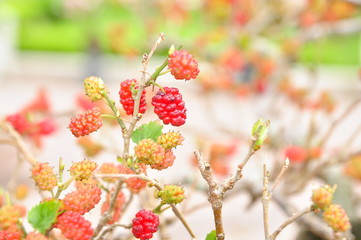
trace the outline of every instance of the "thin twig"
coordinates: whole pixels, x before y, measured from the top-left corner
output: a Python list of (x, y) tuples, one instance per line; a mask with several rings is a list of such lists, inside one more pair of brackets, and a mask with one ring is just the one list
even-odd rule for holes
[(0, 121), (0, 129), (1, 127), (4, 131), (6, 133), (14, 140), (14, 144), (18, 149), (19, 152), (23, 155), (25, 160), (29, 162), (30, 164), (34, 164), (36, 163), (36, 159), (35, 158), (27, 147), (23, 139), (17, 131), (9, 124), (4, 121)]
[(300, 212), (295, 214), (284, 221), (285, 222), (281, 224), (277, 230), (273, 232), (269, 239), (271, 240), (275, 240), (281, 231), (285, 228), (290, 224), (297, 220), (299, 218), (309, 213), (313, 212), (313, 207), (307, 207), (307, 208)]
[(341, 115), (341, 116), (334, 120), (324, 136), (319, 143), (319, 145), (320, 147), (324, 145), (338, 125), (356, 108), (361, 101), (361, 98), (358, 98), (352, 102)]
[(273, 192), (277, 185), (278, 185), (284, 174), (288, 169), (289, 165), (289, 160), (290, 159), (286, 158), (283, 165), (281, 170), (277, 177), (276, 178), (273, 185), (271, 189), (271, 193)]
[(225, 192), (233, 188), (236, 182), (240, 180), (242, 177), (243, 176), (242, 173), (244, 167), (252, 156), (253, 155), (255, 154), (254, 145), (255, 141), (252, 141), (252, 142), (251, 146), (250, 146), (247, 154), (244, 159), (238, 166), (236, 172), (232, 177), (232, 175), (227, 179), (225, 181), (222, 185), (221, 187), (224, 192)]
[(264, 232), (265, 236), (265, 240), (269, 240), (270, 239), (269, 228), (269, 204), (271, 197), (271, 195), (268, 189), (269, 177), (269, 172), (268, 172), (266, 164), (264, 164), (263, 167), (263, 183), (262, 200), (263, 212)]

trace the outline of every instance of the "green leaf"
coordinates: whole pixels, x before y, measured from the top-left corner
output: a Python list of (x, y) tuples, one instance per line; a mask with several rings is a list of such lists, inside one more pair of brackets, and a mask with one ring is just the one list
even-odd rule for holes
[(152, 122), (145, 124), (142, 125), (134, 131), (131, 137), (133, 142), (137, 144), (139, 142), (144, 139), (151, 139), (155, 141), (156, 141), (158, 137), (162, 134), (162, 131), (163, 125), (162, 125), (156, 121), (152, 121)]
[(56, 219), (59, 214), (59, 210), (61, 206), (61, 202), (57, 200), (51, 200), (39, 204), (31, 209), (28, 214), (28, 222), (32, 225), (34, 229), (38, 230), (40, 233), (45, 234), (46, 230), (49, 229), (56, 220)]
[(216, 240), (216, 231), (214, 230), (212, 231), (208, 234), (207, 235), (205, 240)]

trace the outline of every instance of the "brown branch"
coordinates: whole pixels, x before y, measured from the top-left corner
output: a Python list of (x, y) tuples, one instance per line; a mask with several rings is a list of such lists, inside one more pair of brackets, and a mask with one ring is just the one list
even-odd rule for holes
[(334, 120), (324, 136), (319, 143), (319, 146), (322, 147), (326, 142), (332, 134), (336, 127), (356, 108), (361, 101), (361, 98), (356, 98), (358, 99), (354, 100), (338, 118)]
[(271, 195), (268, 189), (269, 179), (269, 173), (267, 169), (266, 164), (264, 164), (263, 167), (263, 183), (262, 200), (263, 212), (264, 232), (265, 236), (265, 240), (269, 240), (270, 239), (269, 228), (269, 204), (271, 197)]
[(29, 162), (30, 164), (34, 164), (36, 163), (36, 159), (35, 158), (27, 147), (22, 137), (11, 125), (4, 121), (0, 121), (0, 128), (2, 128), (4, 132), (10, 136), (14, 141), (14, 145), (23, 156), (25, 160)]
[(271, 240), (275, 240), (281, 231), (285, 228), (290, 224), (297, 220), (299, 218), (309, 213), (313, 212), (313, 207), (309, 207), (300, 212), (295, 214), (284, 221), (285, 222), (281, 224), (277, 230), (273, 232), (269, 239)]
[(255, 141), (252, 141), (252, 143), (249, 149), (247, 154), (244, 159), (238, 166), (235, 174), (226, 179), (224, 183), (221, 185), (221, 189), (224, 193), (225, 192), (232, 189), (237, 181), (239, 181), (242, 177), (243, 176), (242, 173), (244, 167), (252, 156), (252, 155), (256, 154), (255, 153), (254, 147)]
[(286, 158), (283, 165), (281, 170), (280, 172), (276, 178), (273, 185), (271, 189), (271, 194), (278, 185), (280, 181), (284, 175), (284, 173), (288, 170), (289, 164), (289, 160), (290, 159)]

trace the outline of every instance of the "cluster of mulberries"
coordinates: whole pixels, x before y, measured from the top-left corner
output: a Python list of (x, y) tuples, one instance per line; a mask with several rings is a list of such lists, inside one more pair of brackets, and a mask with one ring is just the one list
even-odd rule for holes
[(316, 209), (320, 209), (324, 211), (323, 216), (324, 221), (336, 232), (345, 232), (351, 227), (349, 219), (345, 211), (341, 206), (336, 204), (332, 204), (333, 193), (335, 192), (336, 186), (332, 187), (325, 185), (313, 191), (312, 200)]
[(76, 181), (76, 190), (67, 194), (63, 200), (63, 209), (67, 211), (77, 212), (82, 215), (88, 212), (94, 208), (96, 204), (98, 204), (101, 198), (101, 190), (94, 181), (88, 181), (82, 180), (84, 181)]
[(31, 171), (32, 177), (38, 187), (43, 191), (51, 191), (56, 185), (57, 187), (57, 179), (56, 175), (53, 170), (53, 168), (48, 164), (50, 163), (35, 163), (32, 167)]

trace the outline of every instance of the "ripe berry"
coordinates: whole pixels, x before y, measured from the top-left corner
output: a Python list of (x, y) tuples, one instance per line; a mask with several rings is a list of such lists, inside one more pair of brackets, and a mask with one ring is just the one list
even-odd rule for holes
[(0, 233), (0, 240), (20, 240), (21, 238), (21, 236), (19, 232), (14, 232), (3, 230), (1, 230)]
[(197, 78), (198, 74), (199, 74), (198, 63), (193, 57), (191, 54), (184, 50), (176, 50), (171, 54), (170, 55), (168, 61), (168, 67), (171, 71), (171, 74), (175, 77), (173, 78), (180, 80), (184, 80), (182, 79), (188, 80)]
[(151, 139), (142, 139), (137, 145), (134, 150), (135, 150), (135, 154), (139, 161), (141, 163), (148, 164), (146, 165), (158, 164), (162, 162), (164, 158), (165, 152), (164, 148), (162, 147), (157, 143), (156, 143)]
[(48, 238), (44, 236), (44, 235), (40, 233), (31, 232), (26, 236), (25, 240), (48, 240)]
[(98, 77), (90, 76), (84, 80), (84, 86), (86, 95), (89, 97), (92, 102), (94, 102), (102, 99), (102, 95), (105, 90), (105, 88), (104, 83), (102, 79)]
[[(125, 197), (122, 191), (120, 191), (116, 199), (112, 217), (108, 222), (108, 224), (113, 224), (119, 220), (121, 216), (124, 204), (125, 204)], [(101, 208), (101, 211), (102, 215), (109, 209), (110, 205), (111, 194), (107, 194), (107, 196), (106, 200), (103, 204)]]
[[(120, 86), (121, 87), (119, 92), (120, 98), (120, 102), (125, 110), (127, 115), (133, 115), (134, 107), (134, 98), (136, 94), (133, 95), (133, 92), (137, 92), (138, 86), (136, 86), (137, 82), (135, 79), (130, 79), (123, 81)], [(146, 109), (146, 90), (143, 90), (140, 101), (139, 109), (139, 113), (145, 113)]]
[(58, 216), (57, 221), (54, 225), (54, 227), (60, 229), (65, 237), (72, 240), (88, 240), (92, 237), (93, 233), (93, 229), (91, 227), (91, 223), (85, 219), (82, 215), (76, 212), (68, 211), (66, 211), (66, 212)]
[(336, 204), (331, 204), (325, 211), (323, 215), (324, 221), (335, 231), (339, 231), (344, 232), (348, 230), (351, 226), (349, 220), (349, 219), (345, 211), (341, 206)]
[(135, 217), (132, 221), (133, 225), (132, 227), (132, 231), (135, 237), (140, 239), (141, 240), (148, 240), (152, 238), (154, 233), (156, 232), (159, 224), (159, 220), (158, 216), (153, 213), (153, 212), (149, 210), (143, 209), (138, 212)]
[(312, 200), (314, 204), (316, 207), (324, 210), (325, 209), (329, 206), (331, 205), (334, 191), (335, 191), (335, 187), (331, 188), (328, 184), (317, 189), (313, 190)]
[(70, 175), (76, 178), (75, 179), (75, 180), (80, 181), (85, 179), (86, 180), (90, 178), (97, 167), (98, 166), (96, 162), (90, 160), (84, 159), (83, 161), (74, 163), (72, 165), (70, 168)]
[(184, 139), (182, 135), (178, 132), (171, 131), (167, 133), (164, 133), (157, 138), (157, 143), (161, 145), (164, 149), (168, 150), (176, 147), (182, 144), (182, 143)]
[(96, 131), (102, 126), (102, 122), (100, 116), (100, 110), (98, 107), (94, 107), (94, 108), (82, 114), (77, 115), (76, 117), (71, 119), (69, 126), (68, 126), (74, 136), (77, 137), (84, 136)]
[(152, 104), (154, 107), (154, 111), (163, 122), (165, 124), (170, 124), (174, 126), (180, 126), (184, 124), (186, 119), (186, 111), (185, 104), (182, 98), (182, 96), (177, 88), (164, 87), (163, 90), (165, 91), (159, 90), (157, 93), (152, 99)]
[(34, 180), (37, 186), (43, 191), (51, 191), (56, 185), (57, 187), (57, 178), (54, 172), (52, 167), (49, 166), (49, 163), (35, 163), (32, 168), (32, 177)]
[(101, 196), (101, 189), (97, 186), (95, 182), (91, 181), (88, 182), (84, 180), (76, 182), (76, 190), (67, 194), (64, 198), (63, 201), (63, 209), (66, 210), (80, 213), (82, 215), (88, 212), (94, 208), (96, 204), (100, 202)]

